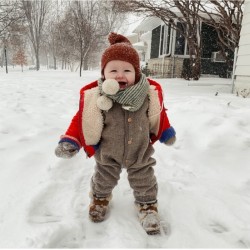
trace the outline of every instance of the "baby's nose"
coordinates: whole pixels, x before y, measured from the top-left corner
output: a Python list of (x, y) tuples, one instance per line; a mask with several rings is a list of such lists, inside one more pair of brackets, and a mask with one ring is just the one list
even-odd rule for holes
[(118, 72), (120, 73), (117, 73), (116, 78), (116, 80), (119, 80), (124, 79), (124, 74), (122, 72)]

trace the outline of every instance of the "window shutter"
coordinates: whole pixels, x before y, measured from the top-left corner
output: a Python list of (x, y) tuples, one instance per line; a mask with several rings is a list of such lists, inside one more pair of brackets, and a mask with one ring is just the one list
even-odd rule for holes
[(152, 30), (152, 36), (151, 49), (151, 53), (150, 57), (151, 59), (154, 58), (158, 58), (159, 56), (159, 52), (160, 40), (160, 36), (161, 26), (160, 26), (156, 27), (156, 28)]

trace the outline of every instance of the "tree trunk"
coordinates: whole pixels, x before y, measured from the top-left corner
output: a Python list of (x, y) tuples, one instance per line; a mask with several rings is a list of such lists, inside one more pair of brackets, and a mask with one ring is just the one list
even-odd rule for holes
[(3, 68), (4, 64), (4, 47), (2, 51), (2, 56), (1, 57), (2, 59), (0, 63), (1, 68)]
[(83, 68), (84, 70), (88, 70), (88, 58), (86, 57), (83, 63)]
[(37, 49), (35, 53), (36, 59), (36, 70), (39, 71), (40, 67), (39, 55), (39, 51)]
[(81, 53), (80, 66), (80, 76), (81, 78), (82, 68), (83, 62), (82, 53)]
[(193, 80), (199, 80), (200, 76), (201, 65), (200, 58), (197, 54), (197, 57), (196, 58), (191, 61), (193, 61), (192, 64), (193, 64), (192, 67), (192, 74)]
[(198, 43), (199, 44), (197, 37), (193, 37), (193, 38), (191, 36), (189, 37), (193, 39), (189, 39), (187, 40), (189, 47), (189, 56), (190, 60), (191, 78), (194, 80), (199, 80), (201, 72), (201, 43), (199, 47)]
[(6, 74), (8, 74), (8, 65), (7, 54), (7, 50), (5, 46), (4, 48), (5, 62), (6, 70)]
[(63, 71), (64, 67), (64, 56), (62, 56), (61, 68)]
[(46, 52), (46, 57), (47, 65), (47, 69), (49, 69), (49, 62), (50, 64), (49, 60), (49, 56)]
[(54, 64), (54, 70), (58, 69), (57, 68), (57, 63), (56, 56), (53, 56)]

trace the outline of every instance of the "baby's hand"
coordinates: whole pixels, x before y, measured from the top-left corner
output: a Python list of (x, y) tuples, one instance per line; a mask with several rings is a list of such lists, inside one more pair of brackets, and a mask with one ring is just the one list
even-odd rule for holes
[(61, 158), (68, 159), (72, 158), (75, 155), (79, 152), (79, 148), (78, 148), (74, 145), (69, 142), (63, 142), (59, 143), (55, 150), (55, 152), (56, 156)]

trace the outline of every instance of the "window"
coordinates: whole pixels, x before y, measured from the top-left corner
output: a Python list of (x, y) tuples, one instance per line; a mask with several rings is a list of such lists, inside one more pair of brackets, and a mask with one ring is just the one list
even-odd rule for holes
[[(168, 25), (164, 24), (157, 27), (152, 31), (151, 55), (150, 58), (157, 58), (162, 57), (168, 55), (170, 55), (172, 51), (173, 51), (174, 55), (179, 56), (185, 57), (189, 56), (189, 49), (186, 38), (185, 39), (184, 34), (186, 31), (186, 24), (184, 23), (177, 22), (176, 25), (177, 25), (177, 29), (174, 28), (172, 23), (170, 21)], [(172, 49), (173, 46), (173, 50)]]
[(150, 58), (158, 58), (159, 56), (159, 52), (160, 38), (161, 26), (160, 26), (156, 27), (156, 28), (152, 30), (152, 36), (151, 49), (151, 53)]
[(172, 39), (171, 40), (172, 34), (172, 25), (170, 22), (169, 25), (161, 25), (154, 29), (153, 28), (152, 34), (151, 53), (150, 59), (151, 58), (159, 58), (160, 56), (169, 55), (170, 55), (171, 51), (171, 47)]
[(172, 34), (171, 23), (168, 24), (170, 25), (165, 25), (161, 26), (161, 33), (160, 50), (160, 56), (163, 55), (169, 55), (171, 51), (171, 38)]
[(164, 26), (161, 26), (161, 31), (160, 46), (160, 55), (164, 54), (163, 53), (164, 41), (165, 28), (165, 24)]
[[(177, 28), (178, 28), (175, 33), (175, 46), (174, 53), (175, 55), (184, 56), (189, 56), (189, 47), (186, 39), (183, 34), (185, 33), (186, 28), (186, 24), (178, 22), (177, 23)], [(193, 54), (195, 54), (193, 50), (192, 53)]]
[(173, 54), (178, 55), (185, 55), (187, 54), (186, 47), (187, 42), (186, 41), (185, 37), (183, 35), (185, 28), (186, 25), (185, 24), (181, 24), (179, 21), (177, 24), (176, 36), (175, 43), (175, 53)]

